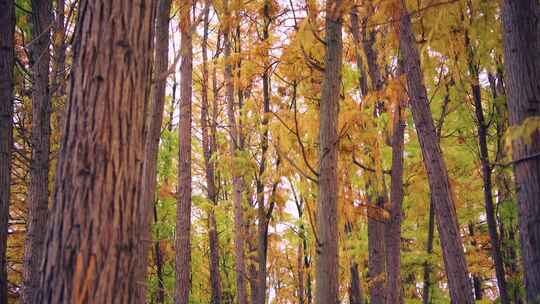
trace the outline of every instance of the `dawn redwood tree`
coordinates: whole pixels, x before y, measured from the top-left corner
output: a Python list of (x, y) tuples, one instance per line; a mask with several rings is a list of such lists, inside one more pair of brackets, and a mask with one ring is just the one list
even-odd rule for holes
[(47, 230), (40, 291), (31, 303), (135, 303), (139, 286), (136, 271), (140, 243), (139, 230), (139, 203), (143, 194), (141, 190), (143, 162), (144, 109), (149, 96), (155, 1), (147, 0), (140, 1), (134, 10), (132, 1), (89, 1), (81, 0), (79, 7), (74, 46), (74, 60), (70, 82), (64, 129), (58, 161), (51, 217)]
[(521, 249), (527, 298), (530, 303), (540, 303), (540, 130), (538, 126), (540, 114), (540, 3), (536, 0), (525, 0), (519, 1), (503, 0), (502, 13), (505, 75), (510, 128), (533, 126), (531, 134), (520, 134), (512, 140), (512, 154), (515, 178), (517, 185), (517, 199), (518, 203)]
[(317, 232), (318, 240), (317, 244), (316, 277), (316, 304), (339, 304), (338, 294), (339, 284), (338, 274), (339, 270), (338, 257), (338, 181), (337, 173), (338, 167), (338, 118), (341, 84), (341, 68), (343, 52), (342, 31), (342, 10), (343, 0), (327, 0), (326, 5), (325, 30), (326, 34), (325, 39), (326, 45), (324, 74), (320, 105), (320, 121), (319, 138), (320, 142), (319, 159), (318, 197), (317, 204)]
[[(150, 219), (152, 218), (155, 199), (158, 155), (165, 100), (168, 65), (169, 41), (169, 24), (171, 5), (171, 0), (157, 0), (156, 23), (153, 81), (152, 100), (149, 111), (149, 124), (145, 139), (144, 148), (143, 182), (142, 186), (143, 190), (143, 194), (140, 206), (140, 217), (142, 242), (140, 248), (140, 266), (136, 269), (139, 273), (137, 280), (144, 283), (146, 279), (148, 264), (148, 253), (151, 242)], [(139, 300), (143, 302), (146, 301), (146, 284), (142, 284), (138, 290), (140, 295)]]
[[(203, 62), (202, 67), (201, 100), (201, 118), (200, 118), (202, 138), (202, 144), (205, 172), (207, 196), (213, 207), (208, 210), (208, 236), (210, 253), (209, 262), (211, 293), (211, 304), (221, 304), (222, 299), (221, 290), (221, 279), (219, 269), (219, 242), (217, 230), (217, 223), (214, 208), (218, 203), (218, 187), (216, 186), (215, 169), (215, 162), (211, 156), (217, 151), (216, 142), (215, 127), (216, 121), (214, 117), (217, 113), (215, 108), (213, 108), (211, 119), (210, 120), (208, 94), (209, 86), (208, 53), (209, 19), (210, 8), (211, 0), (206, 0), (204, 8), (204, 21), (203, 37), (201, 45)], [(216, 103), (217, 93), (213, 97), (214, 104)], [(217, 49), (219, 49), (219, 37), (217, 43)]]
[(191, 196), (192, 192), (191, 179), (191, 148), (192, 96), (192, 75), (193, 67), (192, 63), (193, 59), (191, 17), (190, 12), (193, 4), (192, 0), (181, 2), (180, 11), (180, 32), (181, 36), (180, 51), (182, 56), (180, 70), (180, 101), (179, 134), (178, 175), (177, 212), (177, 217), (175, 238), (176, 252), (176, 272), (175, 303), (180, 304), (189, 304), (191, 247), (190, 246), (191, 214)]
[(451, 298), (454, 303), (470, 304), (475, 302), (472, 296), (472, 287), (468, 276), (468, 272), (463, 249), (463, 244), (460, 233), (446, 165), (439, 144), (432, 115), (429, 107), (426, 88), (424, 82), (419, 53), (411, 24), (410, 15), (407, 11), (403, 0), (399, 0), (401, 11), (399, 27), (400, 48), (404, 59), (404, 67), (407, 79), (407, 85), (413, 119), (418, 135), (433, 201), (434, 210), (436, 215), (447, 279)]
[(13, 103), (14, 99), (13, 92), (14, 83), (13, 78), (13, 74), (15, 58), (14, 42), (15, 24), (15, 1), (9, 0), (0, 0), (0, 303), (7, 303), (7, 263), (6, 259), (10, 195), (11, 179), (11, 162), (13, 146)]
[[(246, 273), (245, 256), (244, 247), (245, 249), (245, 228), (242, 202), (243, 198), (243, 185), (242, 177), (238, 174), (233, 162), (232, 177), (232, 195), (234, 214), (234, 247), (236, 279), (236, 291), (238, 304), (247, 304), (247, 288), (245, 278)], [(230, 140), (229, 147), (229, 151), (232, 157), (241, 149), (240, 136), (240, 131), (236, 121), (234, 95), (233, 70), (231, 59), (231, 47), (232, 41), (231, 19), (228, 0), (223, 0), (223, 12), (224, 24), (223, 29), (225, 66), (224, 70), (225, 94)]]
[(28, 210), (26, 239), (24, 251), (22, 301), (29, 304), (38, 288), (41, 270), (40, 265), (44, 249), (45, 234), (48, 217), (50, 136), (51, 132), (50, 122), (51, 112), (51, 93), (49, 83), (50, 58), (49, 49), (51, 42), (50, 37), (52, 22), (52, 0), (33, 0), (32, 5), (31, 23), (32, 31), (32, 41), (30, 45), (30, 64), (32, 72), (32, 128), (31, 141), (32, 155), (30, 165), (30, 183), (28, 188), (27, 205)]

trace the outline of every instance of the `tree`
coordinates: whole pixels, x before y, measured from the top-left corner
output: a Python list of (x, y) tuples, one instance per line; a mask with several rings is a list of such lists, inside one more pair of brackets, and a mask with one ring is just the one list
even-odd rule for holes
[(182, 56), (180, 70), (180, 103), (179, 134), (178, 175), (177, 212), (176, 232), (175, 236), (176, 254), (176, 282), (175, 303), (180, 304), (189, 304), (190, 276), (191, 244), (190, 240), (191, 222), (191, 197), (192, 193), (191, 182), (191, 142), (192, 100), (192, 73), (193, 69), (192, 64), (193, 59), (192, 46), (192, 34), (190, 10), (192, 6), (192, 1), (188, 0), (181, 5), (180, 10), (180, 22), (181, 40), (180, 51)]
[(540, 4), (536, 0), (514, 1), (504, 0), (502, 7), (502, 13), (505, 77), (507, 88), (507, 94), (510, 128), (516, 130), (522, 129), (512, 139), (512, 154), (517, 193), (521, 247), (525, 278), (525, 286), (528, 302), (535, 303), (540, 301), (540, 208), (538, 202), (540, 198), (540, 132), (538, 128), (538, 122), (540, 114), (540, 87), (537, 82), (540, 75), (540, 25), (537, 21), (540, 17)]
[(337, 167), (338, 151), (337, 146), (339, 141), (338, 128), (338, 117), (341, 83), (342, 47), (342, 1), (327, 0), (326, 6), (325, 29), (326, 33), (325, 42), (325, 59), (324, 74), (320, 105), (320, 125), (319, 138), (320, 136), (318, 195), (317, 208), (317, 231), (318, 235), (316, 269), (316, 302), (320, 304), (338, 303), (338, 290), (339, 286), (338, 275), (339, 268), (338, 261), (338, 188)]
[(412, 30), (410, 16), (406, 9), (404, 1), (400, 0), (401, 13), (399, 26), (400, 48), (404, 58), (404, 67), (407, 80), (407, 86), (413, 118), (420, 142), (429, 184), (434, 203), (434, 210), (437, 217), (437, 221), (451, 298), (456, 303), (474, 303), (472, 296), (472, 288), (468, 276), (468, 272), (463, 249), (463, 243), (459, 232), (455, 208), (446, 166), (438, 141), (432, 116), (430, 111), (420, 63), (420, 56)]
[[(150, 229), (150, 220), (154, 208), (157, 172), (157, 161), (165, 101), (168, 66), (169, 40), (169, 24), (171, 4), (171, 0), (158, 0), (156, 20), (156, 32), (154, 58), (154, 86), (152, 94), (152, 100), (149, 113), (150, 120), (144, 144), (143, 186), (143, 194), (140, 206), (140, 210), (141, 235), (143, 240), (141, 244), (140, 260), (140, 266), (136, 269), (139, 273), (138, 281), (144, 282), (146, 279), (148, 264), (148, 251), (150, 247), (151, 232)], [(140, 301), (146, 301), (146, 284), (142, 284), (138, 290)]]
[(155, 1), (141, 1), (136, 10), (126, 10), (132, 3), (128, 1), (95, 1), (89, 2), (82, 0), (79, 5), (76, 39), (74, 43), (74, 61), (70, 84), (65, 126), (58, 161), (52, 210), (45, 245), (46, 250), (41, 278), (41, 289), (33, 303), (132, 303), (136, 301), (138, 285), (135, 269), (137, 265), (140, 242), (139, 231), (139, 203), (143, 194), (141, 190), (143, 159), (144, 110), (149, 93)]
[(39, 287), (40, 265), (44, 250), (45, 232), (48, 219), (49, 184), (49, 167), (50, 139), (51, 129), (50, 125), (51, 107), (51, 94), (49, 82), (50, 57), (49, 53), (52, 19), (51, 15), (52, 1), (32, 1), (32, 36), (33, 42), (30, 47), (32, 75), (32, 131), (31, 140), (32, 156), (30, 166), (30, 183), (28, 189), (27, 207), (28, 211), (27, 229), (24, 258), (23, 273), (24, 279), (22, 297), (23, 303), (30, 303), (34, 297), (34, 293)]
[(0, 302), (7, 303), (7, 293), (8, 289), (7, 272), (7, 245), (11, 179), (11, 162), (13, 146), (13, 89), (14, 83), (13, 78), (13, 74), (15, 58), (14, 42), (15, 24), (15, 1), (3, 0), (0, 3)]

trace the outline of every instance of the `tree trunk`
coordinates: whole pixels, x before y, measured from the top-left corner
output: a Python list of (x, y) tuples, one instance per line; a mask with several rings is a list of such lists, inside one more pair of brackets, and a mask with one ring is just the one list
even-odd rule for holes
[[(233, 193), (234, 225), (235, 233), (234, 244), (236, 279), (236, 287), (238, 304), (247, 304), (247, 292), (245, 280), (246, 276), (245, 255), (244, 249), (245, 245), (245, 234), (243, 212), (242, 178), (236, 171), (235, 164), (233, 163), (232, 173)], [(224, 77), (226, 92), (227, 113), (230, 132), (230, 143), (229, 147), (231, 156), (235, 156), (241, 147), (240, 143), (239, 132), (235, 116), (234, 89), (231, 59), (231, 36), (232, 32), (229, 24), (226, 24), (224, 31), (224, 46), (225, 66)], [(229, 16), (229, 7), (228, 0), (223, 0), (224, 16)]]
[[(540, 113), (540, 86), (538, 80), (540, 76), (540, 20), (540, 4), (535, 0), (512, 1), (503, 0), (502, 12), (503, 37), (509, 118), (510, 126), (515, 128), (534, 123), (538, 124)], [(512, 149), (515, 179), (517, 186), (517, 193), (521, 246), (521, 253), (524, 267), (525, 287), (528, 301), (532, 303), (540, 302), (540, 157), (540, 130), (536, 127), (532, 133), (518, 138), (513, 138)]]
[(472, 61), (473, 51), (469, 41), (468, 35), (466, 33), (465, 41), (468, 48), (469, 69), (472, 79), (471, 87), (473, 98), (478, 132), (478, 136), (480, 159), (482, 171), (484, 202), (486, 213), (486, 217), (490, 239), (492, 257), (494, 262), (495, 269), (501, 304), (509, 304), (510, 302), (507, 290), (503, 260), (500, 248), (499, 236), (497, 230), (497, 226), (495, 210), (493, 202), (492, 183), (491, 177), (492, 173), (489, 158), (487, 138), (487, 126), (484, 117), (481, 98), (481, 90), (479, 80), (479, 75), (478, 66)]
[(402, 0), (401, 5), (402, 12), (399, 26), (400, 48), (404, 56), (404, 65), (407, 77), (408, 92), (410, 99), (412, 113), (424, 159), (424, 163), (427, 173), (440, 235), (444, 263), (448, 281), (451, 298), (453, 302), (466, 304), (474, 302), (472, 295), (472, 287), (469, 280), (467, 267), (463, 250), (463, 245), (460, 233), (446, 166), (439, 146), (434, 124), (429, 106), (420, 63), (420, 56), (412, 30), (410, 17)]
[(360, 279), (360, 277), (358, 269), (358, 264), (355, 262), (353, 262), (350, 267), (351, 283), (349, 291), (350, 303), (351, 304), (363, 304), (365, 303), (361, 284)]
[(33, 0), (32, 5), (32, 32), (33, 42), (30, 48), (33, 85), (32, 83), (32, 133), (31, 137), (32, 155), (30, 166), (30, 183), (28, 189), (27, 208), (28, 208), (26, 241), (24, 253), (22, 303), (30, 303), (39, 287), (40, 265), (44, 249), (45, 234), (48, 217), (50, 136), (51, 94), (49, 84), (49, 68), (50, 60), (49, 49), (52, 18), (51, 14), (52, 0)]
[(167, 72), (168, 66), (169, 36), (169, 19), (171, 4), (171, 0), (158, 0), (158, 6), (156, 16), (156, 32), (154, 58), (154, 87), (152, 93), (152, 102), (149, 115), (149, 125), (145, 139), (144, 148), (143, 183), (142, 185), (143, 194), (140, 206), (141, 239), (142, 239), (139, 256), (140, 258), (140, 265), (137, 269), (140, 287), (137, 291), (139, 294), (138, 299), (143, 304), (146, 299), (146, 295), (147, 287), (146, 280), (148, 264), (148, 253), (150, 248), (152, 236), (150, 226), (150, 221), (155, 200), (157, 169), (157, 163), (159, 147), (165, 100), (166, 77), (163, 75)]
[[(206, 178), (207, 194), (209, 200), (213, 206), (208, 212), (208, 228), (210, 253), (209, 262), (211, 293), (211, 304), (221, 304), (221, 287), (219, 269), (219, 243), (215, 213), (213, 208), (217, 206), (218, 202), (217, 191), (215, 181), (215, 171), (214, 173), (215, 164), (212, 160), (212, 155), (216, 152), (215, 141), (215, 136), (211, 135), (214, 132), (209, 131), (208, 120), (209, 120), (208, 89), (209, 78), (207, 52), (209, 29), (209, 20), (210, 0), (206, 0), (204, 10), (204, 27), (202, 45), (203, 68), (202, 71), (203, 78), (202, 82), (201, 105), (201, 118), (202, 140)], [(213, 118), (211, 122), (213, 130), (216, 121)], [(217, 94), (215, 91), (214, 96), (214, 105), (216, 102)], [(218, 44), (216, 48), (220, 48)]]
[(180, 70), (180, 102), (179, 135), (178, 182), (177, 205), (177, 216), (175, 240), (176, 250), (176, 281), (175, 304), (189, 304), (191, 251), (190, 244), (191, 216), (191, 197), (192, 193), (191, 182), (191, 148), (192, 94), (192, 34), (190, 13), (192, 5), (192, 0), (182, 2), (180, 22), (181, 42), (180, 51), (182, 56)]
[(48, 226), (40, 293), (34, 303), (136, 303), (138, 284), (135, 270), (137, 266), (139, 249), (139, 203), (143, 194), (140, 187), (142, 182), (144, 118), (143, 111), (150, 89), (150, 84), (153, 27), (155, 6), (153, 1), (141, 1), (135, 11), (125, 9), (133, 4), (129, 1), (93, 1), (89, 2), (82, 0), (80, 4), (74, 49), (74, 63), (70, 86), (65, 126), (58, 162), (51, 222)]
[[(427, 256), (431, 256), (433, 252), (433, 248), (435, 219), (435, 215), (432, 196), (430, 196), (429, 212), (428, 227), (428, 237), (426, 247)], [(431, 281), (430, 276), (432, 269), (431, 262), (425, 261), (423, 268), (423, 281), (422, 304), (430, 304), (430, 298), (429, 293), (430, 295)]]
[(404, 133), (406, 125), (404, 116), (405, 102), (401, 100), (396, 103), (393, 116), (392, 127), (393, 132), (392, 139), (392, 158), (391, 181), (391, 196), (390, 219), (387, 225), (386, 250), (387, 260), (387, 292), (386, 303), (391, 304), (396, 304), (403, 303), (403, 295), (401, 279), (401, 228), (402, 206), (404, 194), (403, 191), (403, 163), (404, 141)]
[[(157, 234), (156, 237), (157, 238), (154, 244), (155, 263), (156, 268), (157, 284), (157, 292), (156, 303), (164, 303), (165, 299), (164, 274), (163, 276), (163, 253), (161, 252), (159, 234)], [(154, 218), (154, 222), (158, 223), (158, 218), (157, 207), (155, 203), (153, 207)]]
[(341, 82), (342, 47), (342, 0), (327, 0), (326, 5), (326, 15), (325, 19), (326, 39), (325, 66), (320, 105), (320, 135), (318, 200), (317, 209), (317, 235), (318, 233), (316, 280), (317, 284), (316, 295), (316, 304), (335, 304), (339, 303), (338, 294), (339, 285), (338, 274), (339, 267), (338, 262), (338, 181), (337, 173), (338, 165), (338, 118)]
[(15, 57), (14, 43), (15, 21), (15, 1), (7, 0), (0, 0), (0, 303), (7, 303), (7, 263), (6, 259), (10, 197), (11, 181), (11, 160), (13, 148), (13, 106), (14, 100), (13, 91), (14, 83), (13, 76)]

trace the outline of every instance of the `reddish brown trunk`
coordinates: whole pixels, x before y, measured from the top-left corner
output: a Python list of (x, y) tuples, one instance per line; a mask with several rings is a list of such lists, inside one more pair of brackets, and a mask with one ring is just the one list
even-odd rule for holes
[(189, 0), (182, 3), (180, 10), (181, 14), (180, 21), (181, 42), (180, 51), (182, 56), (180, 70), (180, 106), (179, 129), (178, 182), (177, 205), (177, 216), (175, 240), (176, 250), (176, 277), (175, 300), (176, 304), (189, 304), (191, 250), (190, 245), (191, 217), (191, 196), (192, 192), (191, 183), (191, 123), (192, 119), (191, 115), (192, 107), (192, 35), (190, 11), (192, 6), (192, 0)]
[(169, 34), (169, 19), (171, 4), (171, 0), (159, 0), (157, 9), (156, 20), (156, 31), (154, 61), (154, 85), (152, 95), (152, 101), (149, 114), (149, 125), (146, 136), (144, 146), (143, 187), (143, 194), (140, 206), (141, 239), (140, 264), (136, 270), (139, 274), (137, 279), (140, 284), (138, 300), (142, 303), (146, 301), (146, 297), (147, 287), (146, 280), (148, 264), (148, 255), (152, 238), (150, 224), (155, 197), (157, 170), (157, 163), (159, 147), (165, 100), (166, 77), (163, 74), (167, 72), (168, 66)]
[[(247, 290), (245, 280), (246, 276), (245, 255), (245, 232), (243, 210), (243, 193), (242, 178), (237, 173), (233, 162), (232, 174), (234, 221), (235, 236), (234, 243), (237, 300), (239, 304), (247, 304)], [(234, 91), (233, 76), (231, 60), (231, 37), (232, 33), (230, 25), (228, 23), (224, 31), (224, 55), (226, 60), (224, 75), (226, 94), (227, 112), (229, 127), (230, 138), (229, 151), (231, 155), (235, 155), (240, 151), (241, 145), (239, 130), (236, 120), (234, 97)], [(223, 0), (224, 16), (229, 16), (229, 7), (228, 0)]]
[(342, 1), (327, 0), (326, 5), (326, 15), (325, 19), (326, 39), (325, 67), (320, 106), (320, 137), (318, 195), (317, 210), (317, 233), (318, 237), (316, 279), (317, 284), (316, 293), (316, 304), (335, 304), (339, 303), (338, 294), (339, 285), (338, 274), (339, 267), (338, 262), (338, 182), (337, 174), (338, 164), (338, 153), (337, 144), (339, 140), (338, 135), (338, 117), (341, 82), (342, 47)]
[(463, 249), (463, 244), (460, 233), (446, 166), (439, 146), (434, 123), (429, 106), (420, 63), (420, 56), (412, 30), (410, 16), (401, 0), (402, 15), (399, 26), (400, 48), (404, 58), (404, 65), (407, 78), (408, 93), (413, 117), (421, 147), (435, 210), (446, 272), (452, 302), (465, 304), (474, 303), (472, 295), (472, 287), (468, 277), (468, 272)]
[(11, 177), (11, 161), (13, 146), (13, 86), (14, 88), (13, 74), (15, 58), (14, 43), (15, 21), (15, 1), (3, 0), (0, 3), (0, 303), (7, 303), (7, 266), (6, 259), (10, 197)]
[(387, 225), (386, 247), (387, 261), (387, 294), (386, 303), (391, 304), (396, 304), (403, 303), (403, 296), (401, 278), (401, 228), (402, 206), (404, 194), (403, 191), (403, 160), (405, 123), (404, 114), (405, 102), (401, 101), (396, 104), (393, 116), (392, 155), (391, 186), (390, 219)]
[[(540, 58), (540, 4), (535, 0), (510, 1), (503, 0), (502, 12), (503, 36), (508, 107), (510, 127), (516, 128), (539, 119), (540, 115)], [(514, 138), (512, 142), (512, 153), (517, 193), (521, 247), (521, 251), (524, 267), (525, 287), (528, 301), (532, 303), (540, 302), (540, 165), (540, 132), (537, 127), (532, 133), (520, 138)]]
[[(201, 98), (201, 116), (202, 144), (206, 177), (207, 195), (210, 202), (214, 205), (208, 212), (208, 227), (210, 256), (209, 261), (211, 294), (211, 304), (221, 304), (221, 280), (219, 272), (219, 243), (215, 213), (213, 207), (217, 206), (218, 201), (217, 192), (215, 181), (215, 164), (212, 159), (212, 155), (216, 152), (215, 141), (215, 137), (211, 135), (208, 124), (209, 124), (208, 85), (209, 79), (207, 51), (209, 28), (209, 20), (210, 0), (205, 1), (204, 16), (204, 27), (202, 45), (203, 68), (202, 73), (203, 76)], [(212, 118), (211, 123), (213, 130), (216, 122)], [(214, 105), (216, 102), (217, 92), (214, 92)]]
[(32, 5), (32, 28), (31, 63), (33, 80), (32, 91), (32, 135), (31, 139), (32, 157), (30, 165), (30, 183), (28, 189), (27, 208), (28, 208), (26, 240), (24, 254), (22, 303), (30, 303), (38, 289), (41, 270), (40, 265), (43, 254), (46, 228), (48, 216), (50, 135), (51, 95), (49, 84), (49, 75), (50, 55), (49, 55), (52, 1), (48, 0), (41, 1), (33, 0)]
[(78, 15), (77, 38), (74, 47), (74, 62), (69, 93), (65, 127), (59, 155), (51, 222), (48, 226), (40, 293), (34, 303), (136, 303), (138, 285), (135, 270), (137, 266), (139, 245), (139, 204), (142, 194), (140, 186), (142, 181), (144, 118), (143, 112), (149, 91), (151, 65), (154, 1), (141, 1), (136, 10), (127, 10), (133, 4), (129, 1), (88, 1), (80, 2)]

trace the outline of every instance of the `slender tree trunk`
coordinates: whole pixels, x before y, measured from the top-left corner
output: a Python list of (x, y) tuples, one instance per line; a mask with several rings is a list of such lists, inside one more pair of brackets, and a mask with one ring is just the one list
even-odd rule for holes
[(463, 244), (460, 233), (446, 166), (439, 145), (432, 116), (430, 111), (420, 63), (420, 56), (412, 30), (410, 16), (406, 10), (404, 1), (401, 0), (402, 12), (399, 26), (400, 48), (404, 56), (404, 65), (407, 77), (407, 83), (413, 117), (421, 147), (435, 210), (443, 254), (443, 258), (447, 276), (452, 302), (465, 304), (474, 303), (472, 295), (472, 287), (469, 280), (467, 266), (463, 250)]
[[(219, 272), (219, 244), (216, 219), (213, 207), (217, 206), (218, 201), (214, 170), (215, 164), (212, 160), (212, 155), (216, 152), (215, 141), (215, 137), (211, 135), (208, 124), (209, 117), (208, 92), (208, 85), (209, 79), (207, 51), (209, 28), (209, 18), (210, 0), (205, 1), (204, 16), (204, 27), (202, 45), (203, 68), (202, 75), (203, 75), (201, 101), (201, 118), (202, 140), (204, 159), (206, 177), (207, 195), (209, 200), (213, 206), (208, 212), (208, 227), (210, 255), (209, 261), (211, 294), (211, 304), (221, 304), (221, 280)], [(214, 92), (214, 105), (216, 102), (217, 94)], [(213, 129), (216, 121), (212, 119), (212, 127)]]
[(178, 304), (189, 304), (190, 279), (190, 273), (191, 269), (190, 265), (191, 255), (190, 241), (191, 219), (191, 196), (192, 192), (191, 183), (191, 143), (192, 99), (192, 60), (193, 56), (192, 49), (192, 34), (190, 13), (192, 5), (192, 0), (182, 2), (180, 10), (181, 14), (180, 21), (181, 42), (180, 51), (182, 56), (180, 70), (180, 106), (179, 131), (178, 185), (177, 202), (177, 215), (175, 245), (176, 243), (176, 281), (175, 302)]
[[(234, 250), (235, 255), (236, 287), (238, 304), (247, 304), (247, 292), (245, 280), (246, 276), (245, 255), (244, 249), (245, 245), (245, 232), (243, 211), (242, 178), (237, 173), (233, 163), (232, 177), (233, 191), (234, 227), (235, 231)], [(229, 125), (230, 141), (229, 147), (231, 155), (236, 155), (241, 146), (240, 141), (239, 132), (235, 116), (234, 91), (232, 65), (230, 61), (231, 57), (231, 36), (232, 32), (229, 23), (224, 30), (224, 54), (226, 62), (224, 76), (226, 91), (227, 113)], [(224, 16), (229, 16), (229, 7), (228, 0), (223, 0)]]
[(487, 126), (484, 117), (481, 98), (481, 90), (479, 82), (479, 75), (478, 66), (472, 62), (473, 51), (470, 45), (468, 35), (465, 38), (469, 51), (469, 69), (472, 79), (472, 83), (471, 87), (472, 91), (478, 132), (478, 136), (480, 159), (482, 170), (483, 185), (484, 201), (486, 213), (486, 217), (490, 239), (492, 258), (493, 258), (501, 302), (503, 304), (509, 304), (510, 302), (507, 290), (504, 266), (503, 260), (501, 252), (494, 205), (493, 201), (492, 184), (491, 176), (492, 174), (489, 156), (487, 138)]
[[(540, 77), (540, 14), (540, 4), (535, 0), (512, 1), (503, 0), (502, 12), (503, 36), (508, 107), (510, 127), (517, 127), (532, 123), (536, 119), (536, 125), (540, 115), (540, 87), (537, 82)], [(515, 179), (517, 186), (517, 192), (521, 247), (521, 253), (524, 265), (525, 285), (528, 302), (533, 303), (540, 302), (540, 157), (540, 131), (537, 127), (532, 133), (520, 138), (515, 138), (512, 142), (512, 149)]]
[(148, 264), (148, 255), (152, 238), (150, 226), (150, 221), (155, 200), (157, 169), (157, 163), (159, 147), (165, 100), (166, 77), (163, 75), (167, 72), (168, 66), (169, 34), (169, 19), (171, 4), (171, 0), (158, 0), (158, 6), (156, 16), (156, 33), (154, 59), (154, 85), (152, 93), (152, 103), (150, 108), (149, 125), (145, 140), (144, 153), (143, 182), (142, 186), (143, 194), (140, 206), (141, 239), (140, 254), (140, 265), (137, 269), (140, 288), (136, 291), (139, 293), (138, 300), (143, 304), (146, 300), (146, 295), (147, 287), (146, 280)]
[(386, 303), (391, 304), (396, 304), (403, 303), (403, 294), (401, 278), (401, 228), (402, 206), (404, 194), (403, 191), (403, 163), (404, 141), (405, 121), (404, 114), (405, 102), (400, 100), (396, 103), (393, 116), (392, 155), (391, 184), (391, 195), (390, 220), (387, 226), (386, 248), (387, 260), (387, 268), (388, 278)]
[(361, 285), (359, 272), (358, 269), (358, 265), (356, 262), (352, 262), (351, 266), (350, 267), (351, 283), (349, 291), (350, 303), (351, 304), (364, 304), (365, 302)]
[[(427, 256), (431, 256), (433, 252), (433, 245), (435, 229), (435, 215), (432, 196), (430, 196), (429, 212), (428, 227), (428, 235), (426, 247)], [(430, 304), (430, 298), (429, 293), (430, 295), (431, 281), (430, 276), (432, 269), (431, 262), (425, 261), (423, 268), (423, 283), (422, 304)]]
[[(159, 234), (157, 234), (156, 237), (157, 238), (154, 244), (155, 263), (156, 268), (157, 284), (157, 292), (156, 303), (164, 303), (165, 299), (164, 274), (163, 276), (163, 253), (161, 252)], [(153, 210), (154, 218), (154, 222), (158, 223), (158, 218), (157, 207), (154, 203)]]
[(0, 0), (0, 303), (7, 303), (7, 263), (6, 259), (7, 247), (8, 225), (11, 182), (11, 160), (13, 148), (13, 106), (14, 100), (13, 91), (14, 83), (13, 76), (15, 57), (14, 43), (15, 21), (15, 1), (7, 0)]
[(317, 284), (316, 295), (316, 304), (335, 304), (339, 303), (338, 294), (339, 285), (338, 274), (339, 267), (338, 262), (338, 181), (337, 173), (338, 162), (338, 118), (341, 82), (342, 47), (342, 0), (327, 0), (326, 5), (326, 15), (325, 19), (326, 39), (325, 67), (320, 106), (320, 135), (318, 200), (317, 209), (317, 231), (318, 235), (316, 279)]
[[(377, 53), (373, 47), (376, 39), (376, 32), (373, 30), (368, 30), (366, 25), (367, 19), (362, 20), (362, 25), (359, 24), (357, 11), (354, 7), (350, 15), (353, 38), (357, 47), (357, 65), (360, 73), (360, 90), (362, 95), (366, 95), (371, 91), (379, 91), (382, 87), (382, 80), (377, 63)], [(384, 280), (383, 276), (385, 272), (385, 224), (375, 217), (376, 215), (368, 216), (368, 249), (369, 253), (368, 262), (368, 275), (371, 282), (370, 287), (370, 299), (373, 304), (381, 304), (385, 303), (385, 299)], [(377, 210), (376, 208), (383, 208), (386, 200), (386, 191), (383, 187), (377, 187), (377, 185), (385, 183), (374, 173), (369, 173), (368, 177), (369, 181), (368, 188), (371, 203), (376, 207), (369, 210)], [(368, 70), (366, 76), (359, 52), (361, 46), (366, 58)], [(380, 160), (374, 160), (373, 162), (376, 166), (380, 166)], [(374, 149), (379, 149), (378, 143), (373, 143)], [(360, 26), (365, 37), (360, 37)], [(374, 110), (374, 118), (378, 115)]]
[(44, 249), (45, 234), (48, 217), (50, 136), (51, 132), (50, 124), (51, 108), (51, 94), (49, 84), (49, 72), (50, 58), (49, 51), (52, 20), (52, 0), (33, 0), (32, 5), (32, 32), (33, 42), (31, 46), (31, 63), (33, 84), (32, 85), (32, 134), (31, 138), (32, 156), (30, 167), (30, 182), (28, 190), (27, 206), (28, 210), (27, 223), (27, 231), (24, 254), (22, 303), (30, 303), (38, 289), (41, 270), (40, 265)]
[(142, 194), (140, 186), (142, 182), (144, 118), (143, 110), (149, 94), (154, 16), (155, 6), (153, 1), (140, 1), (137, 10), (130, 11), (124, 8), (132, 6), (131, 1), (89, 1), (80, 1), (74, 49), (74, 63), (69, 92), (65, 127), (58, 162), (51, 222), (48, 226), (40, 293), (34, 303), (136, 303), (138, 285), (135, 270), (137, 266), (139, 247), (139, 204)]

